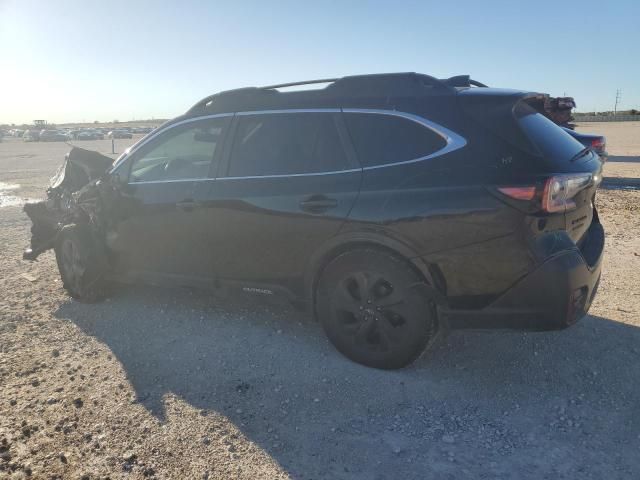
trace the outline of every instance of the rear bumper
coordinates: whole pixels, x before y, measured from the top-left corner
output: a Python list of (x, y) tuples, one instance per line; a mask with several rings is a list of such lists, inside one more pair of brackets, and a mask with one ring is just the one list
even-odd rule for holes
[(581, 248), (577, 247), (554, 254), (488, 306), (478, 310), (444, 310), (440, 313), (451, 328), (500, 328), (543, 331), (560, 329), (568, 327), (586, 315), (596, 294), (600, 279), (604, 242), (604, 230), (600, 222), (594, 221)]
[(602, 150), (596, 152), (599, 156), (603, 163), (605, 163), (608, 159), (608, 153), (606, 150)]

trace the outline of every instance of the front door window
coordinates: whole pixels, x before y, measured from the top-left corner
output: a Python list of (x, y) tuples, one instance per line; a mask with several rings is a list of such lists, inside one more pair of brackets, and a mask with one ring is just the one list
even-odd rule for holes
[(170, 129), (142, 147), (134, 156), (129, 178), (129, 183), (188, 180), (200, 179), (208, 177), (212, 167), (212, 163), (216, 155), (217, 148), (221, 143), (223, 134), (229, 121), (228, 117), (190, 122)]

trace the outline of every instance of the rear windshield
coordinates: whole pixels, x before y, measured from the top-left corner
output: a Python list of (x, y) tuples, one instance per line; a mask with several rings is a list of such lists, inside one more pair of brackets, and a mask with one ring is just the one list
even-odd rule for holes
[(554, 160), (569, 160), (584, 148), (584, 146), (561, 128), (527, 104), (520, 102), (514, 110), (515, 116), (520, 126), (532, 143), (537, 146), (540, 151), (544, 156)]

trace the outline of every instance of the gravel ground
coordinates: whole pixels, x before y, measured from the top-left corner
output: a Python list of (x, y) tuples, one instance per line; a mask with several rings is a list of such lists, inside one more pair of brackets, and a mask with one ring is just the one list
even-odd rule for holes
[[(22, 262), (21, 251), (28, 242), (28, 220), (18, 206), (0, 208), (0, 435), (0, 478), (146, 478), (443, 479), (640, 478), (640, 314), (640, 191), (601, 191), (598, 204), (608, 234), (603, 279), (590, 315), (569, 330), (545, 333), (451, 332), (410, 368), (394, 372), (378, 371), (353, 364), (334, 351), (315, 322), (287, 306), (186, 290), (123, 287), (104, 303), (89, 305), (70, 300), (62, 290), (51, 251), (35, 263)], [(16, 186), (10, 194), (18, 198), (38, 196), (68, 147), (63, 144), (26, 144), (10, 139), (0, 144), (0, 182)], [(111, 142), (85, 142), (86, 146), (108, 152)], [(640, 178), (640, 162), (626, 162), (633, 175)]]

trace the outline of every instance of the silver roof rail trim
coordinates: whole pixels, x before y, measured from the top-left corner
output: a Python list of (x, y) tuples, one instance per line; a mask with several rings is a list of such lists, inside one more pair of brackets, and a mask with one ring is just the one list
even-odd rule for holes
[(340, 113), (342, 109), (338, 108), (318, 108), (316, 109), (283, 109), (269, 110), (247, 111), (236, 112), (236, 115), (241, 116), (253, 115), (272, 114), (300, 113)]

